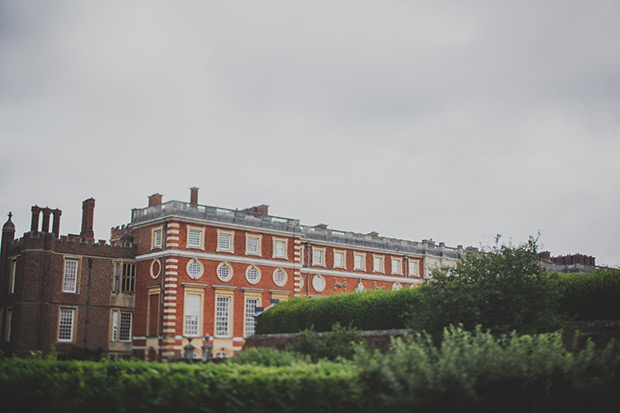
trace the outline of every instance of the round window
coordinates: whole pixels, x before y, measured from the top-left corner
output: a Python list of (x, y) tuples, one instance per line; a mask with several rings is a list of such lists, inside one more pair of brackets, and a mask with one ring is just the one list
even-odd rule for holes
[(257, 268), (253, 266), (251, 266), (247, 269), (246, 274), (246, 279), (252, 284), (257, 284), (260, 279), (260, 274)]
[(321, 276), (319, 275), (315, 275), (312, 281), (312, 285), (314, 289), (318, 292), (322, 292), (325, 289), (326, 285), (325, 279)]
[(392, 290), (397, 291), (401, 289), (402, 287), (400, 283), (397, 282), (392, 285)]
[(274, 272), (273, 276), (273, 280), (276, 285), (280, 287), (284, 286), (286, 284), (287, 280), (287, 275), (284, 271), (280, 269), (276, 269)]
[(188, 262), (187, 267), (187, 272), (190, 278), (195, 279), (197, 279), (201, 277), (203, 273), (203, 267), (200, 261), (196, 260), (197, 259), (193, 259)]
[(218, 278), (223, 281), (229, 281), (232, 277), (232, 271), (229, 265), (223, 263), (218, 267), (217, 272)]

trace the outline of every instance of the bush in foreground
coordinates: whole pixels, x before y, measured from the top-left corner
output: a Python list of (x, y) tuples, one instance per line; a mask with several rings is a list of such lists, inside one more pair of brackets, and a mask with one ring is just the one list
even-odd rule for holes
[[(445, 329), (441, 345), (436, 346), (428, 335), (394, 340), (391, 352), (384, 354), (360, 348), (352, 361), (308, 363), (293, 356), (290, 364), (281, 366), (249, 364), (169, 364), (138, 362), (96, 362), (8, 359), (0, 360), (0, 398), (3, 411), (12, 412), (162, 412), (173, 411), (196, 412), (302, 412), (306, 411), (337, 412), (415, 411), (428, 412), (460, 411), (491, 412), (554, 411), (569, 412), (592, 411), (615, 412), (620, 401), (620, 356), (614, 343), (599, 351), (591, 343), (578, 352), (566, 349), (559, 334), (495, 336), (478, 328), (469, 333), (458, 326)], [(254, 356), (263, 351), (269, 353), (264, 359), (273, 360), (272, 350), (256, 350)]]
[(586, 411), (616, 411), (620, 398), (620, 357), (616, 343), (611, 343), (603, 350), (597, 349), (591, 342), (581, 351), (570, 352), (564, 347), (560, 333), (533, 335), (519, 335), (515, 333), (497, 338), (489, 332), (483, 332), (478, 326), (472, 333), (459, 327), (451, 327), (444, 330), (440, 346), (434, 345), (431, 337), (427, 335), (394, 340), (389, 354), (363, 349), (359, 351), (355, 360), (360, 370), (363, 393), (369, 395), (364, 405), (371, 409), (388, 409), (393, 412), (410, 410), (427, 412), (460, 411), (496, 411), (509, 412), (542, 411), (575, 412)]

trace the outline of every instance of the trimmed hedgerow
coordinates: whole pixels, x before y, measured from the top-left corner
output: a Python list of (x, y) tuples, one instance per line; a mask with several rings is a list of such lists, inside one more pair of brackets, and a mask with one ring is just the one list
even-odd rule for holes
[(554, 274), (553, 281), (560, 292), (560, 310), (576, 320), (620, 319), (620, 269), (599, 269), (590, 273), (584, 274)]
[(231, 363), (199, 365), (150, 363), (144, 362), (68, 362), (45, 360), (4, 359), (0, 363), (0, 396), (2, 411), (13, 412), (168, 412), (173, 411), (196, 412), (225, 412), (322, 411), (357, 411), (360, 406), (360, 389), (357, 371), (337, 363), (321, 362), (316, 364), (296, 363), (283, 367), (268, 367), (248, 364), (240, 365)]
[(433, 271), (433, 279), (418, 288), (384, 292), (376, 291), (344, 294), (317, 299), (299, 298), (277, 305), (259, 317), (256, 328), (257, 334), (293, 333), (312, 328), (316, 331), (329, 331), (333, 323), (365, 330), (379, 330), (409, 328), (419, 331), (426, 331), (439, 338), (445, 326), (460, 324), (470, 330), (479, 325), (500, 334), (515, 330), (521, 333), (532, 333), (553, 331), (563, 327), (568, 320), (620, 319), (620, 270), (597, 270), (587, 274), (549, 274), (539, 265), (535, 242), (531, 241), (518, 247), (502, 246), (485, 252), (471, 251), (458, 262), (456, 268), (441, 268)]
[(371, 291), (336, 295), (319, 299), (296, 298), (287, 302), (280, 303), (261, 315), (258, 319), (256, 327), (256, 334), (283, 333), (294, 333), (308, 328), (318, 332), (331, 330), (333, 324), (338, 323), (344, 326), (349, 326), (364, 330), (398, 329), (407, 327), (406, 314), (413, 309), (420, 300), (419, 289), (403, 289), (399, 291)]
[[(620, 354), (614, 342), (601, 350), (590, 343), (581, 350), (570, 351), (564, 346), (560, 334), (521, 335), (513, 334), (499, 337), (476, 328), (470, 333), (459, 326), (444, 330), (442, 345), (435, 345), (430, 336), (424, 335), (394, 340), (391, 351), (383, 354), (359, 346), (353, 361), (307, 363), (297, 360), (285, 366), (264, 366), (253, 364), (166, 364), (131, 361), (99, 362), (9, 359), (0, 360), (0, 410), (10, 412), (166, 412), (173, 411), (196, 412), (278, 412), (411, 411), (434, 412), (452, 411), (501, 412), (546, 411), (578, 412), (582, 411), (615, 412), (620, 401)], [(271, 352), (265, 359), (273, 359)]]

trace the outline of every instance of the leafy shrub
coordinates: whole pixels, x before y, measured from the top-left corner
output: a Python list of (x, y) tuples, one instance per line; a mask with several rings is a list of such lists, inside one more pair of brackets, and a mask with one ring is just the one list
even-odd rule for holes
[(561, 318), (558, 312), (558, 304), (559, 296), (544, 269), (539, 265), (535, 241), (531, 238), (528, 243), (518, 246), (500, 246), (487, 251), (469, 251), (457, 264), (455, 268), (441, 268), (433, 271), (431, 280), (421, 287), (419, 303), (409, 314), (411, 328), (418, 330), (425, 330), (436, 337), (440, 336), (445, 326), (461, 324), (470, 331), (478, 324), (499, 333), (507, 333), (514, 330), (524, 333), (551, 331), (561, 328)]
[(443, 338), (439, 346), (434, 345), (431, 336), (424, 334), (393, 341), (391, 352), (385, 354), (365, 349), (358, 350), (355, 361), (360, 369), (363, 393), (368, 396), (364, 403), (369, 410), (386, 409), (393, 411), (500, 411), (507, 412), (538, 411), (615, 411), (620, 400), (618, 393), (620, 389), (620, 357), (614, 343), (599, 352), (591, 342), (582, 351), (571, 353), (564, 347), (560, 333), (521, 336), (514, 333), (499, 338), (476, 327), (472, 333), (460, 327), (451, 327), (443, 331)]
[(247, 364), (267, 366), (289, 366), (296, 363), (310, 363), (312, 359), (308, 356), (295, 351), (282, 351), (272, 348), (265, 347), (261, 348), (252, 348), (244, 350), (235, 355), (229, 362), (236, 364)]
[(599, 269), (587, 274), (554, 274), (553, 283), (560, 294), (560, 310), (574, 319), (579, 320), (612, 319), (620, 319), (620, 269)]
[(355, 352), (356, 347), (363, 341), (361, 334), (355, 327), (342, 327), (339, 323), (335, 323), (332, 327), (331, 331), (321, 336), (311, 329), (307, 329), (302, 331), (298, 334), (295, 342), (288, 350), (309, 356), (315, 362), (320, 359), (336, 360), (338, 358), (351, 359)]

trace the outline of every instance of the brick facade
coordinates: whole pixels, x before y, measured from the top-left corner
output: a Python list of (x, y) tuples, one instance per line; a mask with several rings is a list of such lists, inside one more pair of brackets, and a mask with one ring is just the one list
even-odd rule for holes
[[(1, 325), (4, 350), (27, 356), (31, 351), (56, 352), (61, 355), (75, 346), (94, 350), (100, 348), (110, 357), (131, 355), (131, 341), (120, 342), (118, 338), (111, 340), (114, 311), (133, 314), (135, 294), (130, 292), (115, 291), (115, 264), (134, 263), (136, 249), (132, 244), (109, 245), (104, 241), (96, 242), (92, 237), (92, 216), (94, 205), (93, 199), (85, 201), (89, 213), (83, 226), (83, 236), (74, 235), (58, 236), (60, 211), (56, 212), (52, 233), (44, 220), (40, 229), (38, 215), (40, 208), (33, 207), (33, 227), (19, 239), (15, 239), (3, 230), (3, 237), (0, 279), (2, 316)], [(70, 323), (64, 323), (61, 331), (60, 314), (71, 315)], [(119, 321), (117, 316), (117, 330)]]
[[(382, 237), (376, 233), (364, 234), (334, 230), (323, 224), (311, 227), (302, 225), (298, 219), (270, 216), (267, 204), (236, 211), (198, 204), (198, 188), (191, 188), (189, 202), (165, 201), (160, 193), (149, 196), (148, 207), (133, 209), (131, 223), (111, 229), (110, 243), (95, 241), (92, 229), (95, 200), (84, 200), (81, 234), (62, 236), (58, 234), (61, 211), (33, 206), (31, 231), (14, 240), (15, 229), (10, 219), (4, 226), (0, 261), (2, 341), (7, 350), (22, 354), (33, 350), (65, 352), (74, 347), (102, 348), (109, 357), (130, 355), (150, 360), (182, 357), (185, 345), (193, 344), (198, 358), (206, 335), (216, 357), (230, 357), (242, 348), (246, 337), (252, 334), (255, 309), (298, 296), (320, 297), (347, 292), (375, 289), (390, 290), (413, 287), (420, 284), (434, 266), (454, 265), (463, 247), (451, 248), (429, 241), (416, 242)], [(74, 291), (64, 292), (67, 272), (76, 278)], [(134, 277), (127, 289), (125, 273), (129, 267)]]

